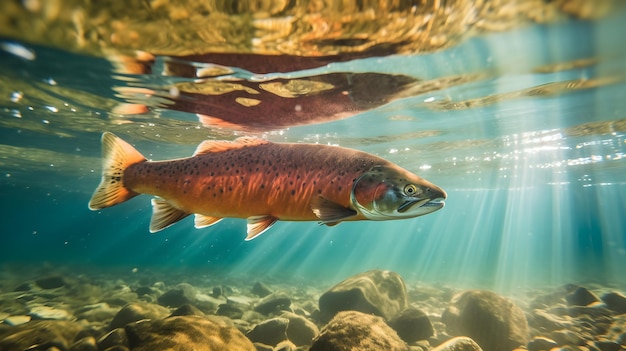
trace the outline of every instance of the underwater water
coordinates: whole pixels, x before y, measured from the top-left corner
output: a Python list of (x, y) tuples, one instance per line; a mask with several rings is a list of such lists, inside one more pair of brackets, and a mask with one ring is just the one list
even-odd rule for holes
[[(394, 271), (404, 279), (410, 294), (421, 286), (447, 287), (441, 296), (466, 289), (486, 289), (514, 299), (526, 307), (530, 293), (574, 284), (602, 291), (626, 292), (626, 51), (622, 34), (626, 29), (626, 10), (618, 8), (595, 20), (566, 17), (547, 23), (529, 23), (502, 31), (474, 34), (440, 50), (343, 59), (313, 67), (268, 71), (219, 63), (219, 67), (194, 59), (155, 54), (148, 70), (121, 72), (112, 56), (92, 55), (6, 36), (0, 39), (0, 183), (2, 226), (0, 238), (1, 294), (13, 293), (20, 283), (51, 275), (63, 275), (66, 282), (89, 274), (130, 286), (144, 274), (169, 286), (185, 281), (200, 290), (219, 285), (239, 287), (240, 292), (257, 280), (285, 289), (308, 286), (314, 303), (325, 290), (353, 275), (375, 269)], [(246, 220), (228, 218), (211, 227), (196, 230), (191, 216), (158, 233), (150, 234), (151, 196), (145, 194), (110, 208), (92, 211), (86, 206), (101, 177), (101, 134), (109, 130), (155, 161), (192, 156), (199, 142), (250, 135), (276, 142), (312, 143), (350, 147), (382, 157), (436, 184), (448, 193), (444, 208), (421, 217), (400, 220), (344, 222), (332, 227), (309, 222), (279, 221), (261, 236), (246, 242)], [(253, 107), (296, 101), (298, 110), (309, 107), (305, 96), (324, 96), (310, 107), (319, 112), (348, 94), (355, 106), (321, 113), (308, 122), (281, 121), (279, 110), (262, 110), (270, 119), (265, 122), (247, 112)], [(252, 93), (237, 102), (213, 101), (219, 89), (261, 90), (270, 82), (283, 82), (293, 96)], [(0, 307), (0, 318), (26, 314), (37, 319), (28, 305)], [(438, 321), (443, 308), (409, 300)], [(203, 111), (222, 120), (238, 115), (237, 120), (215, 125), (197, 118)], [(180, 73), (200, 68), (215, 70), (202, 77)], [(211, 84), (242, 84), (247, 87), (206, 87)], [(39, 296), (36, 300), (50, 308), (53, 299)], [(349, 92), (332, 89), (345, 79)], [(542, 329), (531, 321), (532, 338)], [(321, 329), (325, 323), (312, 318)], [(0, 335), (9, 335), (8, 326)]]

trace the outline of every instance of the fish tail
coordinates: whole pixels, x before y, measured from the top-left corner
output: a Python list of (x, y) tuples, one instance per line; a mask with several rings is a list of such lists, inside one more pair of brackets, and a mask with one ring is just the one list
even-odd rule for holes
[(139, 194), (125, 187), (123, 179), (125, 169), (134, 164), (146, 161), (146, 158), (132, 146), (120, 138), (109, 132), (105, 132), (102, 136), (102, 147), (103, 161), (102, 178), (100, 183), (93, 195), (89, 203), (90, 210), (97, 210), (115, 205), (124, 202)]

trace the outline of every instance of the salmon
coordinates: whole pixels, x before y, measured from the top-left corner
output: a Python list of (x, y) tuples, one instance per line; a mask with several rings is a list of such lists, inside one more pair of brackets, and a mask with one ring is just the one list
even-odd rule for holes
[(245, 137), (230, 141), (211, 140), (202, 142), (192, 157), (161, 161), (149, 161), (131, 145), (113, 134), (106, 131), (102, 136), (103, 162), (102, 178), (89, 203), (90, 210), (98, 210), (124, 202), (140, 194), (153, 194), (150, 232), (157, 232), (192, 214), (195, 214), (195, 228), (201, 228), (213, 225), (227, 217), (247, 219), (247, 241), (263, 233), (278, 221), (316, 221), (331, 226), (343, 221), (372, 220), (376, 221), (418, 217), (442, 208), (447, 195), (444, 190), (422, 178), (380, 157), (356, 150), (335, 146), (294, 143), (274, 143), (259, 138)]

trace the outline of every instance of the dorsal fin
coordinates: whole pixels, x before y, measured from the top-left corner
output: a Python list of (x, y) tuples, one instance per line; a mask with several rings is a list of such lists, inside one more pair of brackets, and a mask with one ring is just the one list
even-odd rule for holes
[(237, 149), (249, 146), (253, 146), (257, 145), (268, 144), (269, 142), (263, 139), (258, 138), (254, 137), (240, 137), (233, 141), (215, 140), (207, 140), (200, 143), (195, 152), (193, 156), (196, 156), (204, 154), (211, 153), (221, 152), (229, 150)]

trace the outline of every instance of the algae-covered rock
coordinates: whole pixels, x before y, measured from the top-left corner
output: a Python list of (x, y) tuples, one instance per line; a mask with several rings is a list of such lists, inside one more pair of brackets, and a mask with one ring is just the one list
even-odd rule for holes
[(443, 313), (442, 320), (446, 325), (448, 333), (455, 336), (466, 336), (476, 341), (484, 351), (510, 351), (521, 345), (526, 345), (529, 338), (528, 324), (523, 311), (510, 300), (490, 291), (468, 290), (454, 296), (449, 307)]
[(445, 342), (430, 351), (483, 351), (479, 345), (475, 341), (470, 338), (466, 337), (455, 337)]
[(391, 319), (388, 323), (398, 334), (406, 342), (411, 343), (420, 340), (426, 340), (434, 334), (434, 328), (427, 315), (422, 311), (416, 308), (409, 307)]
[(169, 314), (169, 310), (159, 305), (141, 302), (132, 303), (125, 306), (116, 314), (110, 324), (111, 329), (122, 327), (129, 323), (145, 319), (160, 319), (165, 317)]
[(257, 342), (269, 345), (275, 346), (279, 343), (287, 339), (287, 328), (289, 324), (289, 320), (285, 318), (273, 318), (257, 324), (251, 331), (249, 331), (246, 336), (253, 342)]
[(166, 292), (162, 295), (158, 297), (158, 303), (164, 306), (173, 307), (179, 307), (186, 304), (193, 304), (196, 299), (196, 292), (195, 288), (191, 285), (186, 283), (181, 283), (174, 288)]
[(67, 321), (47, 320), (41, 320), (39, 321), (33, 321), (14, 327), (9, 334), (0, 339), (0, 350), (24, 350), (31, 349), (33, 345), (41, 345), (39, 349), (44, 350), (55, 347), (61, 350), (67, 350), (82, 328), (79, 324)]
[(355, 311), (343, 311), (336, 314), (330, 322), (323, 327), (318, 337), (315, 338), (309, 351), (357, 351), (366, 350), (389, 351), (407, 351), (410, 347), (379, 317)]
[(371, 270), (351, 277), (341, 282), (330, 289), (321, 296), (319, 300), (320, 313), (322, 320), (328, 320), (339, 311), (352, 310), (370, 314), (374, 314), (389, 319), (407, 307), (407, 293), (405, 283), (399, 274), (391, 271), (375, 270)]
[(247, 338), (236, 328), (218, 320), (211, 320), (198, 316), (177, 316), (159, 320), (144, 320), (129, 324), (125, 328), (128, 339), (129, 348), (134, 351), (175, 350), (216, 351), (257, 351), (251, 341)]

